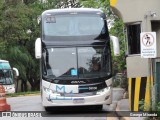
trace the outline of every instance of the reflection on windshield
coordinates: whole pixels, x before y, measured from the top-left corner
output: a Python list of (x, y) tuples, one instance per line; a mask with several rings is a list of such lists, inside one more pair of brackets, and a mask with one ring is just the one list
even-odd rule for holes
[(4, 84), (2, 85), (9, 84), (13, 84), (13, 80), (11, 70), (7, 70), (3, 69), (4, 70), (0, 70), (0, 84)]
[(73, 69), (77, 70), (76, 55), (76, 49), (74, 48), (53, 48), (46, 50), (43, 55), (44, 55), (44, 61), (46, 62), (44, 62), (47, 73), (46, 72), (47, 76), (55, 77), (57, 77), (62, 76), (60, 77), (67, 76), (72, 76), (71, 71), (75, 70)]
[[(99, 16), (100, 15), (90, 15), (86, 14), (88, 15), (55, 15), (46, 15), (45, 19), (44, 20), (44, 34), (47, 36), (76, 36), (91, 35), (95, 35), (104, 34), (106, 31), (104, 25), (104, 19)], [(51, 19), (48, 19), (49, 18)]]
[(104, 47), (78, 47), (76, 48), (54, 48), (44, 49), (43, 52), (43, 60), (42, 64), (43, 76), (47, 77), (48, 78), (55, 78), (59, 77), (68, 78), (90, 78), (101, 77), (105, 77), (111, 74), (111, 69), (110, 54), (107, 53), (108, 49)]
[(110, 64), (110, 60), (109, 62), (110, 58), (109, 56), (106, 52), (106, 48), (102, 47), (82, 47), (78, 49), (78, 59), (79, 73), (79, 77), (81, 78), (85, 78), (100, 77), (104, 77), (110, 75), (111, 69)]

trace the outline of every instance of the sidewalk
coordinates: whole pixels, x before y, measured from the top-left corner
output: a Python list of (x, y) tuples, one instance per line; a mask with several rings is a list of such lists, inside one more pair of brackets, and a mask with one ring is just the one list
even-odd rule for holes
[(117, 113), (119, 117), (120, 118), (116, 117), (118, 118), (113, 118), (113, 120), (118, 120), (116, 119), (120, 120), (118, 119), (123, 120), (144, 120), (145, 117), (126, 117), (125, 112), (125, 111), (129, 111), (129, 100), (130, 99), (126, 98), (125, 92), (127, 92), (122, 88), (113, 88), (113, 99), (112, 97), (113, 102), (109, 107), (109, 109), (107, 110), (112, 111), (117, 111)]
[(120, 120), (143, 120), (146, 118), (144, 117), (126, 117), (125, 112), (125, 111), (129, 111), (129, 99), (121, 99), (121, 100), (117, 102), (117, 105), (116, 110), (118, 115), (122, 117), (121, 118)]

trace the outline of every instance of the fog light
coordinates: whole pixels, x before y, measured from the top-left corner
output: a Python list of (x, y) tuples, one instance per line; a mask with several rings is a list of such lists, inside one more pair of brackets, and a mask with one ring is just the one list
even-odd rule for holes
[(111, 87), (107, 87), (107, 88), (102, 89), (96, 92), (96, 95), (101, 95), (110, 91), (111, 89)]

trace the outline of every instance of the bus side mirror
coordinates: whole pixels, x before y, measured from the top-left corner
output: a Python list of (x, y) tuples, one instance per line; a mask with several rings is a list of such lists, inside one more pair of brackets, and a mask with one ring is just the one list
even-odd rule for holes
[(37, 38), (35, 42), (35, 57), (36, 59), (40, 59), (41, 57), (42, 52), (41, 54), (42, 51), (40, 50), (42, 50), (41, 45), (41, 39), (39, 38)]
[(15, 72), (16, 77), (20, 76), (19, 75), (19, 73), (18, 69), (13, 67), (13, 69)]
[(119, 42), (118, 38), (114, 36), (110, 36), (110, 40), (112, 40), (113, 46), (114, 55), (117, 56), (121, 55), (120, 54), (120, 51)]

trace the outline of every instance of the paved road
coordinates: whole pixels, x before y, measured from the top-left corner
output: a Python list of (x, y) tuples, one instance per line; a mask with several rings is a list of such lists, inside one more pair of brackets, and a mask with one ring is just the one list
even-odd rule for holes
[(7, 98), (8, 105), (9, 103), (11, 106), (11, 111), (45, 111), (41, 104), (41, 99), (40, 95), (35, 95), (37, 96), (30, 96), (16, 97)]
[[(33, 118), (33, 117), (28, 120), (48, 120), (52, 119), (52, 120), (56, 119), (60, 120), (62, 119), (69, 120), (73, 119), (74, 120), (104, 120), (111, 119), (106, 117), (111, 116), (113, 116), (113, 113), (107, 111), (108, 107), (109, 106), (104, 105), (103, 108), (104, 109), (100, 112), (94, 111), (88, 111), (83, 109), (77, 108), (81, 110), (75, 110), (75, 108), (65, 111), (57, 111), (59, 112), (54, 111), (50, 113), (46, 113), (44, 109), (41, 104), (41, 100), (40, 95), (35, 95), (37, 96), (31, 96), (17, 97), (7, 98), (7, 103), (11, 105), (11, 111), (17, 112), (18, 111), (24, 112), (27, 111), (32, 111), (31, 113), (36, 111), (38, 112), (42, 112), (41, 114), (49, 117), (45, 117), (37, 118), (39, 117)], [(16, 117), (12, 118), (8, 117), (4, 119), (7, 120), (22, 120), (22, 118), (19, 117), (15, 118)], [(28, 119), (24, 117), (23, 120)], [(115, 117), (118, 115), (114, 114)]]

